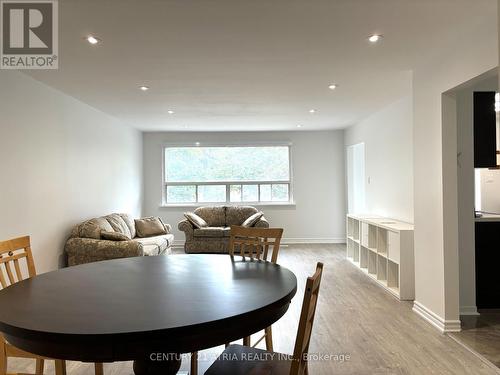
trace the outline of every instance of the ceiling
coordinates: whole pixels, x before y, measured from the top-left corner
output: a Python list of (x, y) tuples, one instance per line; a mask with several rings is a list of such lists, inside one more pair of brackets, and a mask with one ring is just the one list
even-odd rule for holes
[[(352, 124), (408, 93), (411, 86), (411, 70), (451, 46), (457, 46), (463, 36), (471, 35), (486, 24), (496, 25), (496, 0), (299, 0), (64, 0), (60, 0), (60, 49), (59, 71), (28, 71), (29, 75), (84, 102), (142, 130), (151, 131), (229, 131), (276, 130), (311, 130), (343, 128)], [(102, 39), (102, 44), (92, 46), (83, 39), (90, 33)], [(385, 36), (378, 44), (368, 43), (367, 36), (379, 32)], [(338, 83), (339, 87), (333, 91), (328, 89), (329, 83)], [(143, 84), (151, 89), (144, 92), (137, 88)]]

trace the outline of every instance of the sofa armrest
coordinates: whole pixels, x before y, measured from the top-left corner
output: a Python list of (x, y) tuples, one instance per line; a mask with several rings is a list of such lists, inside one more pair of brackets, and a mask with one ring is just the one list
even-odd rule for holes
[(194, 232), (194, 228), (192, 224), (187, 220), (183, 220), (178, 223), (178, 229), (181, 231), (185, 232), (186, 238), (186, 240), (191, 239), (193, 238)]
[(70, 238), (65, 245), (65, 253), (66, 251), (69, 266), (106, 260), (139, 256), (144, 256), (143, 245), (135, 241), (116, 241), (100, 240), (85, 238)]
[(257, 222), (254, 226), (255, 227), (265, 228), (269, 228), (269, 223), (265, 217), (263, 215)]

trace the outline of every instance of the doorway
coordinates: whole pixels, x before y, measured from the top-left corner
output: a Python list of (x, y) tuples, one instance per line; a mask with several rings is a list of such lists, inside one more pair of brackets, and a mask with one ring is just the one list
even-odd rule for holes
[(359, 143), (347, 147), (347, 180), (348, 202), (348, 214), (357, 214), (364, 213), (366, 208), (365, 195), (365, 143)]

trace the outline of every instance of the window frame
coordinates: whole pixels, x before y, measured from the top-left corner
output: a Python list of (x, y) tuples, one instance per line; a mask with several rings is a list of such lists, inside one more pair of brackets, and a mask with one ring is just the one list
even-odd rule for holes
[[(197, 142), (195, 143), (164, 143), (161, 147), (161, 207), (186, 207), (210, 205), (228, 205), (232, 206), (247, 205), (263, 205), (267, 206), (282, 205), (295, 205), (293, 194), (294, 189), (293, 178), (293, 161), (292, 157), (293, 153), (293, 146), (291, 142), (262, 142), (228, 143), (223, 144), (208, 142)], [(166, 182), (166, 176), (165, 153), (167, 148), (208, 147), (288, 147), (289, 175), (289, 180), (271, 181), (258, 180), (252, 181), (186, 181)], [(167, 200), (167, 186), (195, 186), (196, 193), (196, 202), (170, 203)], [(230, 189), (231, 185), (257, 185), (258, 189), (259, 201), (250, 201), (230, 202)], [(209, 186), (211, 185), (225, 185), (226, 191), (226, 200), (222, 202), (198, 202), (198, 186)], [(288, 201), (260, 201), (260, 185), (272, 185), (283, 184), (288, 185)]]

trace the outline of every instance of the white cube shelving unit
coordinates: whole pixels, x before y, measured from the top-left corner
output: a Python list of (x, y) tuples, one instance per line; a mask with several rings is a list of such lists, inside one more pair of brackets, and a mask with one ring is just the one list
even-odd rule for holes
[(347, 215), (347, 258), (361, 270), (401, 300), (414, 300), (415, 290), (413, 234), (413, 225), (408, 223), (386, 218), (351, 215)]

